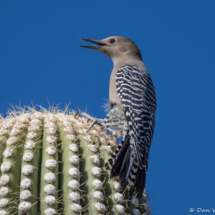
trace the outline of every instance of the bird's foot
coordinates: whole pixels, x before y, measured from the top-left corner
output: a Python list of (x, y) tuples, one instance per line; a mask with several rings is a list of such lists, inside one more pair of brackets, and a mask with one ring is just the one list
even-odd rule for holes
[(92, 121), (92, 122), (88, 128), (86, 132), (86, 133), (96, 124), (98, 124), (102, 126), (103, 127), (105, 127), (104, 120), (105, 119), (100, 119), (92, 117), (86, 113), (81, 113), (82, 116)]

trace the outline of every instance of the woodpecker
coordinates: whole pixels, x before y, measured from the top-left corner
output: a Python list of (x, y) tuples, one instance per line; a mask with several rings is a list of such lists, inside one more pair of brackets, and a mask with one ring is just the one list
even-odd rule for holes
[[(154, 86), (149, 73), (142, 61), (141, 52), (135, 43), (131, 40), (125, 37), (117, 36), (112, 36), (105, 39), (97, 40), (82, 38), (81, 39), (98, 45), (80, 45), (83, 47), (96, 50), (106, 55), (112, 59), (114, 66), (110, 77), (109, 94), (109, 111), (105, 119), (101, 119), (91, 118), (93, 121), (88, 130), (96, 123), (100, 124), (110, 131), (116, 131), (118, 135), (123, 137), (121, 142), (105, 164), (105, 168), (110, 171), (110, 178), (118, 176), (123, 192), (129, 184), (129, 200), (134, 196), (142, 197), (144, 190), (146, 179), (146, 174), (148, 167), (148, 163), (149, 153), (155, 126), (156, 96)], [(90, 118), (90, 115), (85, 114), (86, 117)]]

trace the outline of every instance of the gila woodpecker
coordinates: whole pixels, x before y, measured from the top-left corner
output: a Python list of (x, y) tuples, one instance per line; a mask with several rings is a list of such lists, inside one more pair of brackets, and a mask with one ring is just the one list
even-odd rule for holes
[(111, 171), (110, 173), (110, 177), (118, 177), (123, 191), (129, 184), (129, 199), (131, 199), (133, 195), (140, 197), (143, 195), (146, 179), (146, 174), (148, 167), (148, 158), (154, 130), (155, 122), (156, 100), (156, 96), (153, 84), (150, 75), (142, 61), (141, 53), (139, 49), (133, 41), (127, 38), (119, 36), (115, 36), (100, 40), (80, 38), (98, 45), (97, 46), (91, 45), (80, 45), (83, 47), (93, 49), (105, 54), (112, 59), (114, 66), (110, 77), (109, 98), (109, 111), (105, 119), (94, 119), (89, 129), (96, 123), (100, 124), (110, 131), (117, 131), (118, 135), (123, 137), (121, 142), (106, 163), (105, 168)]

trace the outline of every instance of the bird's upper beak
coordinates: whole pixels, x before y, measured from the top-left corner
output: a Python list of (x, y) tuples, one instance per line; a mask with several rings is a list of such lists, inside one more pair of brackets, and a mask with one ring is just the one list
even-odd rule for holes
[(100, 46), (89, 45), (85, 46), (87, 45), (78, 45), (81, 47), (88, 48), (96, 50), (101, 51), (102, 46), (106, 46), (107, 44), (104, 43), (99, 40), (90, 39), (84, 38), (80, 38), (80, 39), (91, 42)]

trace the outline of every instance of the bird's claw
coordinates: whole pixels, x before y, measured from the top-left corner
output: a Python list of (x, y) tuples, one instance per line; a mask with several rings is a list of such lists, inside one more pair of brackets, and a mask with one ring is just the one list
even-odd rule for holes
[(102, 119), (94, 118), (89, 115), (86, 113), (81, 113), (82, 116), (87, 118), (92, 121), (93, 121), (88, 128), (86, 132), (86, 133), (96, 124), (100, 124), (103, 128), (104, 126), (104, 120)]
[(86, 133), (92, 128), (95, 123), (96, 125), (97, 119), (94, 119), (94, 120), (90, 125), (87, 130)]
[(85, 113), (80, 113), (80, 115), (92, 121), (96, 120), (94, 119), (96, 118), (91, 117), (89, 114)]

